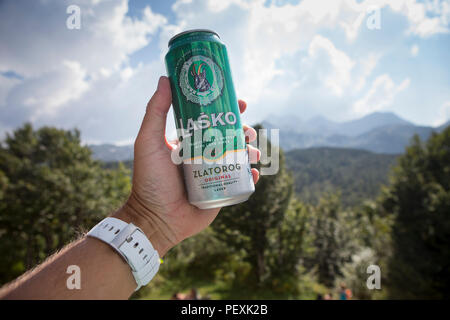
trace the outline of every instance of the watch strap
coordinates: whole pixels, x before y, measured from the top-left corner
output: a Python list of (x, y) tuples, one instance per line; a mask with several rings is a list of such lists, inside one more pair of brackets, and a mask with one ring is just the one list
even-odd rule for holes
[(136, 292), (142, 286), (146, 286), (155, 275), (159, 269), (160, 261), (158, 253), (153, 247), (151, 243), (141, 229), (131, 223), (127, 223), (117, 218), (109, 217), (103, 220), (88, 232), (87, 236), (96, 238), (108, 244), (112, 247), (123, 257), (130, 267), (137, 284)]

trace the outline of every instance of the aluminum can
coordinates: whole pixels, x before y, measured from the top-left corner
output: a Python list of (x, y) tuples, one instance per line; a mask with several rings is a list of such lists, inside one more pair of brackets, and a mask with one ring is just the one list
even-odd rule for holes
[(180, 144), (179, 153), (183, 168), (185, 185), (190, 203), (202, 209), (214, 208), (236, 204), (247, 200), (255, 190), (248, 155), (248, 151), (241, 122), (239, 108), (232, 79), (226, 47), (214, 31), (203, 29), (196, 29), (179, 33), (170, 39), (168, 52), (165, 57), (166, 67), (172, 90), (172, 101), (178, 137)]

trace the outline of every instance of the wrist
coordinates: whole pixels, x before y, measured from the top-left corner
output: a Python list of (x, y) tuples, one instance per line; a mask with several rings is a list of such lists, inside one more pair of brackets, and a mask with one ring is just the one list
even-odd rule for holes
[(112, 217), (117, 218), (128, 223), (132, 223), (141, 229), (150, 241), (155, 250), (157, 251), (160, 257), (163, 257), (170, 248), (171, 248), (176, 244), (163, 231), (156, 222), (158, 220), (153, 218), (157, 215), (142, 207), (135, 199), (133, 193), (130, 196), (130, 197), (120, 209), (111, 215)]

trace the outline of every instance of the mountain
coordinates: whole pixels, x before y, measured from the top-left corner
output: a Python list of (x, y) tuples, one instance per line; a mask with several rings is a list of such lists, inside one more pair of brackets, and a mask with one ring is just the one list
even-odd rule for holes
[[(384, 112), (375, 112), (359, 119), (343, 122), (334, 122), (321, 115), (307, 120), (303, 120), (294, 114), (284, 115), (271, 115), (261, 123), (264, 128), (271, 129), (280, 128), (280, 146), (286, 151), (296, 149), (302, 149), (318, 147), (328, 147), (360, 149), (378, 153), (398, 154), (403, 153), (405, 148), (410, 142), (414, 134), (418, 134), (425, 141), (433, 131), (439, 132), (450, 125), (450, 121), (438, 127), (418, 126), (401, 118), (394, 113)], [(117, 146), (109, 144), (90, 145), (94, 158), (108, 162), (129, 160), (133, 158), (133, 145)]]
[(379, 153), (399, 154), (403, 152), (405, 147), (409, 144), (414, 134), (418, 134), (423, 139), (427, 139), (433, 131), (441, 132), (448, 123), (436, 128), (423, 126), (418, 126), (399, 117), (393, 113), (385, 112), (375, 112), (359, 119), (339, 123), (331, 121), (323, 117), (316, 117), (306, 121), (298, 123), (296, 127), (289, 126), (285, 126), (283, 122), (279, 122), (279, 118), (271, 118), (262, 122), (263, 126), (270, 129), (280, 128), (280, 145), (284, 150), (301, 149), (315, 147), (336, 147), (361, 149)]
[(266, 129), (275, 128), (273, 125), (277, 125), (282, 124), (284, 129), (294, 131), (298, 128), (299, 124), (301, 124), (304, 122), (297, 115), (293, 114), (285, 114), (281, 115), (273, 114), (269, 114), (267, 118), (267, 120), (263, 121), (262, 124)]
[(450, 120), (447, 121), (447, 122), (441, 125), (436, 128), (438, 132), (442, 132), (443, 130), (449, 126), (450, 126)]
[(109, 162), (124, 161), (132, 159), (134, 154), (134, 149), (133, 145), (118, 146), (110, 144), (100, 144), (98, 145), (90, 145), (88, 146), (92, 151), (94, 159), (101, 160), (105, 162)]
[[(388, 183), (388, 177), (390, 169), (396, 162), (397, 155), (372, 153), (364, 150), (337, 148), (324, 147), (322, 148), (298, 149), (285, 152), (286, 166), (291, 172), (294, 179), (294, 185), (297, 196), (304, 202), (315, 204), (326, 192), (334, 193), (340, 191), (342, 204), (346, 206), (358, 205), (365, 199), (375, 199), (379, 192), (381, 185)], [(118, 168), (117, 160), (104, 163), (104, 168)], [(133, 161), (124, 161), (125, 166), (132, 169)]]
[(393, 113), (389, 112), (375, 112), (361, 118), (344, 122), (335, 122), (330, 120), (323, 116), (317, 116), (305, 121), (301, 121), (301, 119), (294, 115), (285, 115), (281, 116), (277, 115), (271, 115), (261, 123), (267, 128), (282, 128), (286, 130), (304, 134), (320, 134), (326, 136), (334, 135), (357, 136), (376, 128), (389, 125), (413, 125), (412, 123), (405, 120)]
[(416, 134), (423, 140), (428, 139), (432, 132), (437, 130), (431, 127), (408, 125), (403, 125), (389, 125), (376, 128), (368, 132), (351, 139), (347, 145), (349, 147), (360, 149), (368, 150), (379, 153), (387, 153), (394, 154), (403, 153), (406, 147), (410, 142), (412, 137)]
[(285, 153), (287, 167), (291, 171), (294, 178), (294, 182), (295, 190), (301, 200), (310, 203), (316, 203), (324, 193), (333, 192), (341, 191), (341, 199), (344, 205), (353, 205), (358, 204), (365, 199), (375, 199), (379, 192), (381, 185), (388, 183), (388, 179), (389, 171), (396, 162), (397, 155), (385, 154), (378, 154), (362, 150), (324, 147), (325, 148), (316, 148), (292, 150)]
[(358, 136), (362, 134), (377, 128), (386, 126), (399, 125), (413, 125), (412, 123), (405, 120), (399, 117), (393, 113), (387, 112), (375, 112), (370, 114), (359, 119), (354, 120), (340, 123), (337, 130), (339, 134), (343, 135), (352, 136)]

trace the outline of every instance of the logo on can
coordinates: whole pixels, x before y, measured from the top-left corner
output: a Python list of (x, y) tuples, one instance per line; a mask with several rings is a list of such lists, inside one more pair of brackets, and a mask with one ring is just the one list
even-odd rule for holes
[(179, 84), (186, 99), (201, 106), (204, 106), (209, 104), (219, 97), (223, 88), (223, 76), (220, 68), (211, 58), (200, 55), (196, 55), (187, 60), (182, 67), (179, 78)]

